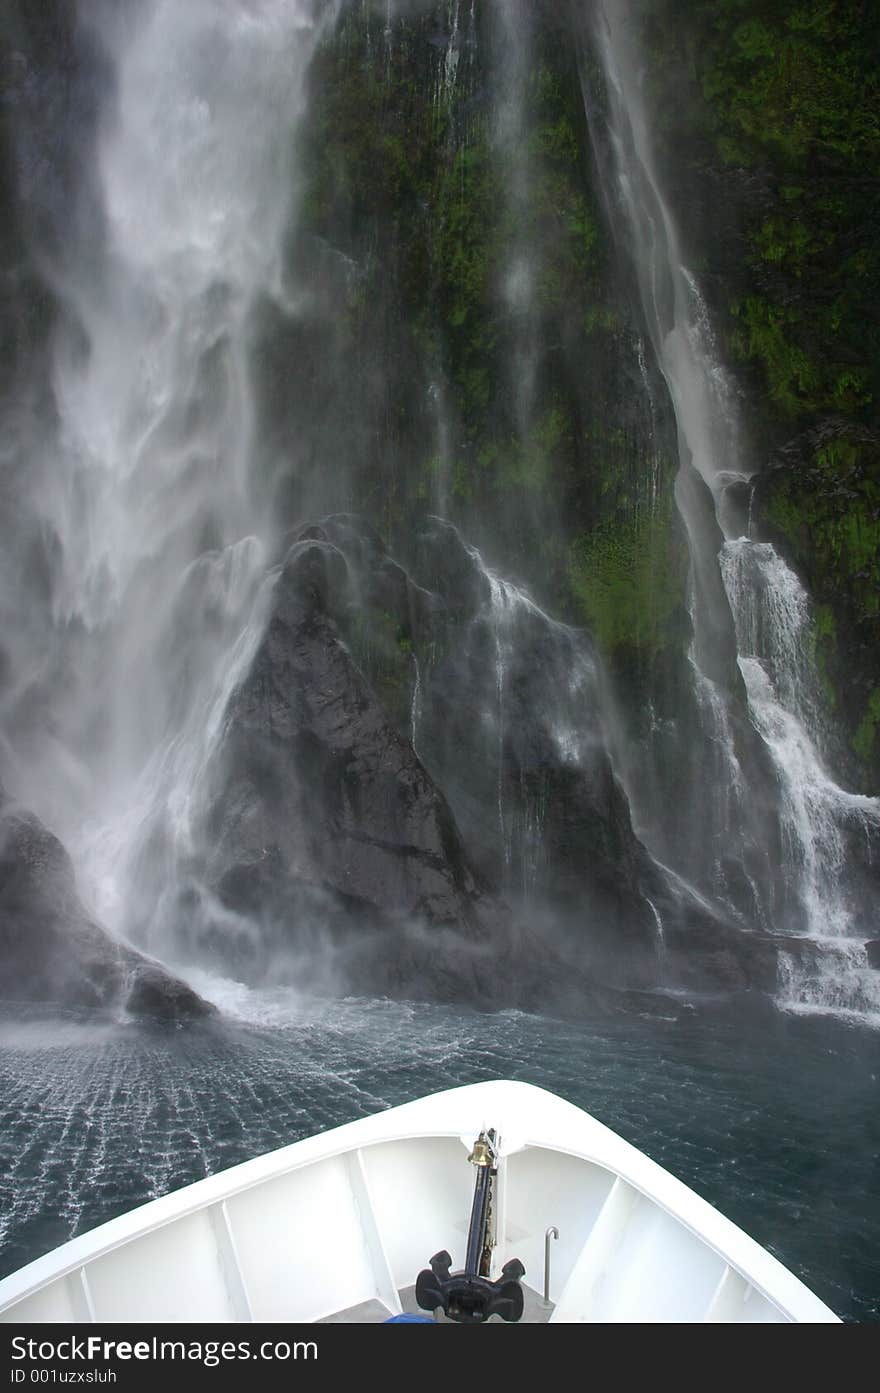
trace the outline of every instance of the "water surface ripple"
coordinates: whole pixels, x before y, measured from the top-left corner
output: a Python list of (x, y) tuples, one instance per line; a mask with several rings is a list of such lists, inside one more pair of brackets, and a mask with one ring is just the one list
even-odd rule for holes
[(246, 995), (219, 1025), (170, 1033), (136, 1027), (7, 1019), (0, 1027), (0, 1271), (3, 1276), (54, 1246), (138, 1204), (282, 1144), (433, 1091), (495, 1077), (519, 1078), (547, 1088), (587, 1109), (681, 1178), (777, 1255), (847, 1321), (880, 1322), (880, 1035), (830, 1020), (726, 1007), (695, 1010), (673, 1000), (642, 1016), (577, 1024), (511, 1012), (488, 1016), (456, 1008), (362, 1000), (333, 1002)]

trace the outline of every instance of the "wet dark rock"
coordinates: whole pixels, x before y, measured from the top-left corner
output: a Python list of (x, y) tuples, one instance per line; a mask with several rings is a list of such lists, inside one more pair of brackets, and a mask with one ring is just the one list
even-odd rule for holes
[(466, 618), (472, 617), (490, 601), (490, 586), (486, 575), (477, 562), (472, 549), (467, 547), (456, 527), (438, 517), (429, 517), (419, 531), (416, 542), (416, 564), (419, 574), (425, 577), (424, 583), (439, 594), (453, 613)]
[(125, 1009), (128, 1014), (166, 1024), (182, 1024), (216, 1014), (216, 1007), (200, 997), (183, 982), (170, 974), (161, 964), (152, 962), (135, 953), (127, 957), (128, 994), (125, 1000)]
[(595, 657), (588, 634), (554, 622), (519, 591), (495, 581), (452, 526), (432, 517), (416, 538), (412, 575), (391, 556), (374, 530), (353, 515), (337, 514), (290, 533), (267, 630), (249, 671), (227, 708), (224, 740), (210, 771), (205, 835), (209, 849), (205, 883), (180, 921), (183, 947), (254, 983), (286, 975), (301, 984), (519, 1006), (590, 999), (601, 986), (643, 988), (661, 977), (659, 915), (683, 936), (699, 920), (690, 977), (742, 986), (755, 950), (737, 954), (737, 931), (716, 914), (683, 908), (632, 829), (626, 796), (614, 775), (601, 728)]
[[(776, 957), (772, 946), (671, 887), (634, 832), (626, 797), (606, 750), (595, 654), (588, 633), (553, 621), (523, 592), (495, 578), (452, 526), (431, 517), (415, 539), (411, 572), (392, 557), (375, 530), (354, 515), (336, 514), (297, 529), (286, 538), (267, 626), (248, 671), (228, 703), (223, 730), (203, 785), (202, 853), (183, 873), (172, 920), (178, 952), (250, 983), (287, 980), (317, 991), (351, 991), (558, 1010), (602, 1009), (603, 992), (647, 989), (659, 983), (773, 991)], [(85, 914), (65, 849), (29, 813), (6, 808), (0, 905), (6, 912), (0, 943), (17, 998), (118, 1009), (169, 1022), (191, 1018), (211, 1009), (160, 966), (112, 940)]]
[(737, 649), (733, 619), (717, 559), (724, 539), (716, 518), (714, 499), (705, 481), (693, 465), (681, 469), (675, 485), (676, 497), (683, 515), (692, 519), (692, 540), (693, 582), (696, 594), (695, 612), (701, 616), (694, 637), (700, 669), (726, 692), (744, 698), (743, 680), (737, 663)]
[(109, 1012), (128, 1011), (131, 1015), (164, 1021), (182, 1022), (210, 1015), (215, 1009), (160, 965), (115, 940), (89, 918), (78, 896), (72, 864), (63, 845), (34, 815), (5, 797), (0, 789), (0, 967), (3, 983), (0, 994), (6, 1002), (45, 1004)]
[(304, 537), (290, 548), (277, 587), (270, 623), (249, 673), (227, 710), (227, 735), (212, 772), (211, 812), (208, 821), (213, 886), (225, 909), (258, 920), (264, 934), (252, 976), (269, 961), (272, 949), (314, 947), (314, 924), (332, 941), (355, 929), (365, 932), (411, 921), (447, 926), (459, 934), (479, 936), (484, 930), (479, 911), (484, 892), (463, 848), (449, 805), (406, 739), (396, 730), (356, 665), (328, 609), (339, 603), (348, 575), (343, 553), (329, 541)]
[(753, 488), (752, 479), (735, 476), (726, 478), (722, 475), (719, 479), (721, 486), (721, 496), (719, 506), (719, 515), (725, 527), (726, 534), (733, 537), (749, 535), (749, 525)]
[(880, 939), (869, 940), (865, 945), (867, 960), (870, 967), (880, 970)]
[(419, 745), (450, 798), (466, 842), (487, 879), (524, 901), (524, 912), (558, 924), (565, 937), (577, 941), (581, 958), (612, 979), (642, 981), (656, 974), (656, 924), (646, 896), (657, 872), (634, 832), (625, 795), (613, 772), (602, 728), (597, 659), (588, 633), (555, 622), (511, 585), (491, 580), (478, 558), (449, 525), (432, 518), (419, 537), (418, 566), (442, 588), (448, 615), (454, 617), (426, 680), (424, 728)]
[(750, 931), (705, 911), (699, 914), (675, 916), (665, 930), (667, 949), (667, 969), (669, 982), (685, 989), (704, 990), (715, 987), (728, 991), (754, 990), (770, 995), (775, 992), (778, 981), (778, 955), (784, 942), (773, 935), (754, 930)]

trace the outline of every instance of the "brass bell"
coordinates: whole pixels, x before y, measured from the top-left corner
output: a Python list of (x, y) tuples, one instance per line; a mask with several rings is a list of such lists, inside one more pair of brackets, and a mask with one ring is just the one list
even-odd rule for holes
[(492, 1166), (494, 1162), (494, 1153), (484, 1131), (474, 1143), (474, 1147), (468, 1158), (469, 1162), (479, 1166)]

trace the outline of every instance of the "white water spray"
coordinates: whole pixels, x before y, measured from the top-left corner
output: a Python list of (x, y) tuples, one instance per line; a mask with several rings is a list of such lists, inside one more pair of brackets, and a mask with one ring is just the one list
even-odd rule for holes
[[(285, 275), (285, 237), (296, 208), (296, 172), (291, 163), (294, 130), (304, 107), (309, 62), (325, 26), (336, 14), (335, 0), (149, 0), (103, 24), (96, 36), (115, 78), (102, 106), (93, 164), (92, 219), (79, 239), (75, 224), (53, 275), (64, 310), (55, 346), (53, 383), (58, 416), (56, 449), (34, 476), (32, 506), (58, 560), (52, 599), (52, 663), (65, 674), (64, 688), (49, 693), (49, 723), (56, 735), (18, 769), (24, 797), (71, 846), (86, 897), (122, 933), (131, 919), (129, 872), (145, 835), (160, 823), (174, 853), (185, 854), (195, 786), (219, 727), (217, 713), (253, 647), (264, 611), (257, 601), (274, 538), (251, 379), (254, 319), (262, 300), (275, 298), (289, 309), (297, 294)], [(46, 655), (35, 655), (22, 683), (46, 680)]]

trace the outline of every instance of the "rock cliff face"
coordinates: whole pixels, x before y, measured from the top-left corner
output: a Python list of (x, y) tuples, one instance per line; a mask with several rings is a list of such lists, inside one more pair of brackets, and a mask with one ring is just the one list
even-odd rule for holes
[(315, 516), (346, 505), (370, 516), (396, 554), (403, 550), (416, 520), (428, 510), (449, 518), (507, 574), (518, 576), (547, 611), (592, 630), (641, 696), (648, 681), (670, 693), (679, 686), (680, 640), (688, 625), (685, 603), (686, 551), (671, 495), (676, 462), (675, 426), (663, 384), (642, 338), (629, 284), (607, 229), (590, 148), (575, 30), (564, 6), (544, 4), (462, 7), (420, 1), (399, 8), (387, 33), (382, 5), (359, 2), (342, 6), (338, 25), (316, 54), (297, 151), (302, 182), (298, 229), (290, 249), (290, 279), (309, 288), (293, 316), (267, 306), (260, 333), (256, 390), (271, 449), (283, 454), (297, 439), (298, 478), (279, 472), (279, 508)]
[[(175, 930), (179, 950), (255, 983), (280, 980), (477, 1001), (484, 1005), (588, 1002), (599, 991), (651, 985), (662, 973), (676, 981), (694, 942), (700, 947), (684, 971), (689, 983), (746, 986), (757, 963), (762, 986), (773, 977), (774, 954), (671, 887), (634, 834), (626, 799), (613, 774), (599, 722), (595, 659), (588, 635), (553, 622), (521, 592), (502, 586), (448, 523), (429, 518), (414, 538), (412, 572), (395, 561), (369, 523), (351, 515), (333, 515), (288, 537), (267, 627), (252, 664), (225, 711), (224, 734), (206, 779), (204, 876), (184, 895)], [(671, 929), (668, 945), (657, 936), (660, 913)]]
[(209, 1016), (215, 1009), (161, 966), (128, 946), (116, 942), (87, 915), (78, 896), (72, 864), (62, 845), (34, 815), (19, 807), (0, 791), (0, 992), (2, 1001), (100, 1011), (177, 1024)]
[(480, 936), (481, 886), (461, 843), (449, 806), (408, 743), (398, 732), (352, 660), (333, 617), (348, 601), (349, 577), (346, 559), (321, 528), (310, 528), (309, 535), (291, 545), (278, 580), (269, 625), (249, 673), (229, 705), (225, 737), (209, 776), (211, 808), (206, 827), (212, 850), (208, 872), (225, 907), (257, 919), (270, 937), (261, 946), (301, 946), (311, 920), (332, 929), (357, 924), (366, 929), (417, 920)]
[(880, 785), (880, 416), (880, 337), (874, 308), (880, 295), (878, 156), (879, 90), (875, 56), (880, 38), (880, 12), (872, 5), (841, 3), (794, 9), (786, 4), (701, 0), (688, 8), (687, 24), (671, 0), (634, 4), (646, 50), (658, 148), (717, 325), (741, 383), (756, 478), (751, 520), (756, 533), (774, 542), (806, 582), (817, 605), (816, 652), (840, 737), (834, 754), (851, 784), (873, 794)]

